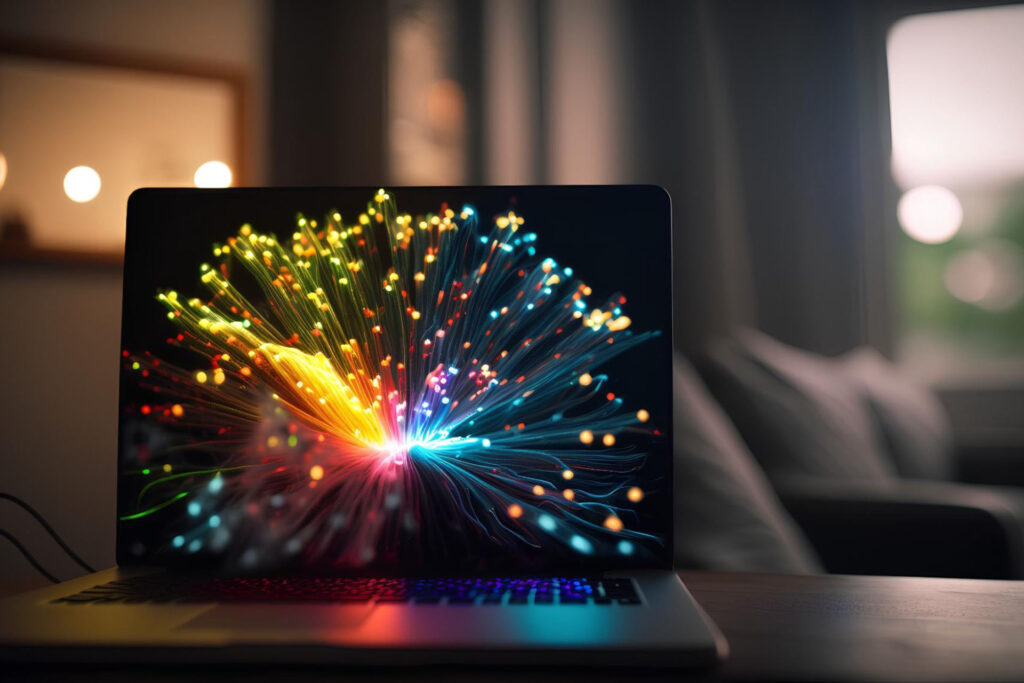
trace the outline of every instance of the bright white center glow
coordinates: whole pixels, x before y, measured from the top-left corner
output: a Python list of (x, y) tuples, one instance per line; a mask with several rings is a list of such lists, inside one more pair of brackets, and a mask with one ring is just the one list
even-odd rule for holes
[(911, 189), (902, 196), (898, 203), (897, 214), (899, 222), (906, 234), (918, 241), (927, 244), (939, 244), (949, 241), (960, 229), (963, 219), (963, 210), (959, 200), (953, 192), (946, 188), (934, 185), (929, 185)]
[(93, 168), (86, 166), (76, 166), (68, 171), (64, 178), (63, 185), (66, 195), (73, 201), (81, 203), (90, 201), (97, 196), (101, 188), (101, 180), (99, 175)]
[(197, 170), (194, 175), (194, 182), (196, 187), (205, 188), (222, 188), (230, 186), (232, 179), (232, 172), (228, 165), (220, 161), (214, 160), (203, 163)]
[(7, 171), (7, 161), (5, 155), (2, 153), (0, 153), (0, 189), (2, 189), (4, 185), (6, 179)]

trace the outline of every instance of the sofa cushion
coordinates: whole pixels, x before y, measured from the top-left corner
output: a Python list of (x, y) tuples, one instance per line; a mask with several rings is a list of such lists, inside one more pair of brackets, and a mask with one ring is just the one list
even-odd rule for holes
[(801, 532), (783, 508), (762, 471), (721, 409), (714, 401), (695, 372), (683, 358), (677, 357), (674, 370), (674, 406), (675, 552), (677, 565), (707, 569), (791, 573), (821, 572), (821, 565)]
[(899, 474), (911, 478), (948, 480), (953, 478), (955, 469), (953, 437), (947, 414), (934, 393), (904, 375), (875, 349), (864, 347), (850, 352), (841, 359), (842, 366), (850, 380), (862, 392), (874, 414), (888, 451)]
[(887, 455), (872, 414), (860, 391), (843, 370), (840, 362), (788, 346), (758, 332), (747, 329), (732, 340), (721, 341), (711, 348), (702, 369), (710, 389), (738, 429), (750, 449), (771, 478), (794, 475), (882, 481), (895, 476), (895, 470)]

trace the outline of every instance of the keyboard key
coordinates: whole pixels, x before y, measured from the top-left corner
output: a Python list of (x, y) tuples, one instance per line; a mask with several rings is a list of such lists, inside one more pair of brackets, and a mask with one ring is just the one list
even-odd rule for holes
[(560, 596), (560, 604), (587, 604), (588, 600), (586, 596)]

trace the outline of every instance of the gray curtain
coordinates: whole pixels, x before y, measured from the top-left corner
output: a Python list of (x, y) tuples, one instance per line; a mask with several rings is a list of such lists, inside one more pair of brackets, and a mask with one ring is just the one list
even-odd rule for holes
[[(873, 2), (646, 0), (642, 2), (557, 0), (525, 5), (518, 15), (507, 7), (512, 0), (490, 0), (502, 8), (502, 32), (517, 32), (517, 44), (529, 48), (510, 55), (503, 45), (486, 54), (492, 60), (524, 59), (536, 76), (516, 93), (531, 129), (532, 162), (519, 165), (535, 172), (501, 180), (519, 182), (632, 182), (664, 185), (674, 197), (675, 337), (678, 349), (691, 353), (739, 325), (752, 325), (794, 345), (831, 354), (867, 342), (888, 351), (892, 332), (885, 236), (891, 227), (888, 169), (888, 109), (884, 49), (888, 10)], [(589, 131), (591, 138), (575, 146), (558, 142), (575, 128)], [(483, 144), (501, 144), (506, 129), (484, 126)], [(619, 149), (618, 155), (594, 150)]]
[(380, 185), (387, 181), (386, 127), (387, 41), (388, 15), (386, 2), (324, 2), (320, 0), (276, 0), (271, 4), (269, 134), (268, 176), (272, 185)]
[(674, 303), (674, 337), (678, 349), (688, 353), (700, 348), (710, 338), (737, 325), (755, 324), (756, 309), (751, 278), (751, 255), (744, 230), (747, 223), (736, 134), (736, 118), (729, 90), (727, 55), (714, 2), (657, 2), (623, 3), (623, 26), (628, 37), (625, 61), (630, 73), (624, 98), (630, 103), (626, 134), (633, 152), (630, 181), (664, 185), (673, 197)]

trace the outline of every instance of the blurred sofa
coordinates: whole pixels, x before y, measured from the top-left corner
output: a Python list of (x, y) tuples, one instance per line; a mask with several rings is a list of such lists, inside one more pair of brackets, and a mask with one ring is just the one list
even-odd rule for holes
[(676, 560), (680, 566), (791, 573), (819, 572), (1013, 579), (1024, 578), (1024, 488), (970, 484), (958, 481), (959, 470), (948, 420), (935, 395), (906, 378), (874, 349), (859, 349), (837, 358), (826, 358), (785, 345), (756, 331), (746, 330), (712, 345), (693, 365), (677, 356), (675, 371)]

